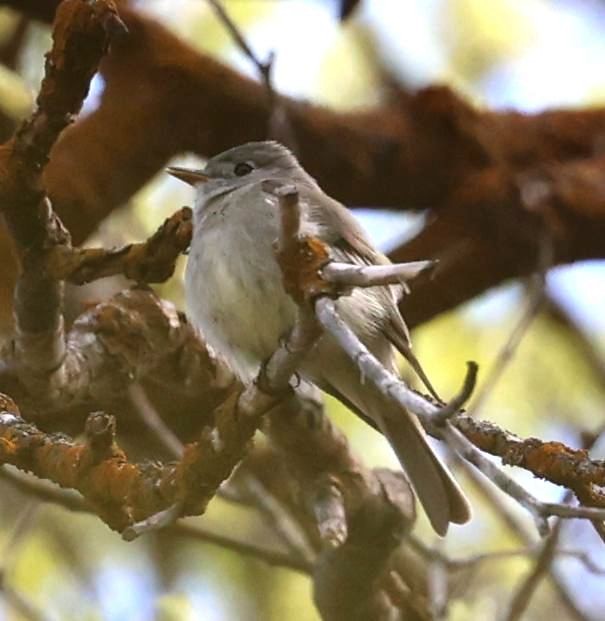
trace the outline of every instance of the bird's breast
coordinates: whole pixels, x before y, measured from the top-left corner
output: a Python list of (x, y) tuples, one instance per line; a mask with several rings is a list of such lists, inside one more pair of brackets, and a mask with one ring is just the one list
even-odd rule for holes
[(277, 347), (280, 339), (291, 327), (295, 317), (295, 306), (283, 289), (280, 270), (274, 257), (272, 244), (277, 235), (277, 223), (275, 211), (262, 193), (240, 193), (232, 198), (219, 201), (194, 221), (194, 232), (186, 273), (186, 296), (189, 315), (209, 344), (223, 356), (243, 381), (250, 381), (256, 374), (260, 365)]

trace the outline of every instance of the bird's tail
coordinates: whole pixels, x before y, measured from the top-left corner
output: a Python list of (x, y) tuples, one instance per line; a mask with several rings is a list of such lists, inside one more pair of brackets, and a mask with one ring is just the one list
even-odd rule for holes
[(366, 413), (376, 421), (388, 440), (410, 480), (434, 530), (440, 535), (445, 535), (450, 522), (461, 524), (465, 523), (470, 519), (471, 513), (469, 504), (464, 494), (448, 470), (437, 457), (428, 443), (425, 433), (408, 412), (391, 403), (385, 398), (384, 403), (368, 401), (371, 410)]
[[(446, 534), (450, 522), (462, 524), (470, 519), (471, 513), (469, 504), (464, 494), (448, 470), (435, 455), (427, 440), (426, 435), (415, 418), (397, 403), (381, 393), (379, 389), (370, 382), (360, 382), (359, 378), (349, 377), (345, 380), (346, 374), (331, 374), (329, 383), (325, 381), (318, 384), (356, 412), (361, 418), (384, 433), (412, 484), (421, 503), (435, 531), (442, 536)], [(343, 370), (342, 364), (338, 369)]]

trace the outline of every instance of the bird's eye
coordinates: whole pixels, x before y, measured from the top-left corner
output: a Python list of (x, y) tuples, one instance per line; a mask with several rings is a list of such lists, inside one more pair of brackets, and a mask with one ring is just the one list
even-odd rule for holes
[(246, 162), (240, 162), (235, 166), (234, 171), (235, 175), (240, 177), (248, 174), (253, 171), (253, 166)]

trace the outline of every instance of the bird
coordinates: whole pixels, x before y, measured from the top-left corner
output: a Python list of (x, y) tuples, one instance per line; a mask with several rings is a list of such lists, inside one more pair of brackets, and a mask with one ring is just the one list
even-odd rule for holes
[[(298, 194), (301, 213), (301, 233), (319, 238), (327, 245), (331, 260), (359, 265), (389, 264), (389, 259), (373, 247), (357, 220), (347, 208), (324, 192), (313, 177), (307, 173), (290, 150), (276, 141), (258, 141), (233, 147), (209, 159), (203, 169), (171, 167), (166, 171), (195, 188), (192, 237), (185, 276), (185, 296), (188, 316), (210, 346), (222, 356), (243, 383), (251, 382), (294, 325), (298, 308), (284, 288), (281, 271), (274, 254), (274, 242), (279, 235), (280, 219), (278, 199), (267, 187), (294, 186)], [(386, 437), (413, 486), (435, 532), (445, 537), (450, 523), (466, 523), (472, 515), (465, 495), (449, 471), (434, 453), (416, 417), (384, 394), (371, 381), (366, 381), (355, 362), (344, 352), (329, 333), (324, 333), (304, 359), (298, 371), (301, 377), (337, 399)], [(337, 311), (361, 341), (389, 372), (398, 374), (394, 351), (399, 350), (410, 362), (430, 390), (434, 391), (411, 349), (410, 336), (397, 304), (401, 294), (401, 285), (354, 288), (336, 301)]]

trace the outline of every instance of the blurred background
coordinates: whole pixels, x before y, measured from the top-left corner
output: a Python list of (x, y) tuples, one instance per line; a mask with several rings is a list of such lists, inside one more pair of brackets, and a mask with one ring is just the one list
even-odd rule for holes
[[(222, 0), (260, 59), (275, 52), (274, 84), (277, 91), (338, 109), (369, 106), (382, 100), (385, 74), (409, 90), (442, 81), (454, 87), (477, 106), (535, 112), (551, 107), (585, 107), (605, 104), (605, 2), (590, 0), (361, 0), (349, 20), (339, 21), (340, 2), (325, 0)], [(127, 544), (94, 517), (75, 514), (19, 493), (0, 483), (0, 567), (5, 585), (23, 594), (36, 609), (20, 610), (0, 595), (0, 621), (24, 619), (138, 621), (149, 620), (316, 620), (308, 577), (294, 571), (270, 566), (216, 546), (188, 541), (168, 541), (160, 534)], [(548, 303), (535, 318), (497, 384), (482, 403), (480, 415), (522, 435), (562, 441), (571, 446), (581, 447), (585, 433), (598, 433), (602, 425), (605, 390), (605, 264), (590, 262), (551, 270), (547, 278)], [(527, 286), (512, 282), (418, 328), (413, 335), (416, 352), (442, 396), (455, 394), (469, 359), (478, 361), (484, 379), (527, 306)], [(256, 78), (255, 70), (204, 0), (141, 0), (132, 4), (155, 16), (195, 47)], [(193, 199), (189, 188), (162, 174), (104, 223), (90, 243), (119, 244), (148, 237), (169, 214)], [(471, 575), (466, 597), (451, 604), (452, 620), (496, 620), (507, 595), (529, 570), (531, 558), (510, 558), (487, 562)], [(18, 120), (30, 112), (42, 75), (43, 57), (50, 44), (49, 28), (31, 22), (14, 71), (0, 67), (0, 110)], [(473, 482), (460, 475), (476, 509), (472, 524), (454, 528), (439, 548), (453, 558), (520, 547), (519, 541)], [(605, 581), (571, 556), (556, 559), (553, 568), (574, 594), (587, 619), (605, 619)], [(422, 224), (423, 214), (367, 210), (357, 204), (357, 213), (376, 243), (385, 251), (414, 234)], [(332, 400), (328, 410), (369, 465), (398, 466), (385, 441)], [(260, 518), (217, 498), (203, 520), (206, 526), (252, 539), (266, 535)], [(563, 525), (562, 548), (588, 551), (596, 562), (605, 567), (604, 547), (589, 525), (576, 520)], [(550, 581), (543, 581), (524, 619), (568, 618), (555, 599)], [(512, 468), (506, 468), (541, 499), (560, 500), (563, 491)], [(17, 13), (0, 10), (0, 39), (9, 37), (18, 24)], [(531, 519), (518, 507), (499, 494), (498, 499), (514, 519), (531, 532)], [(182, 307), (181, 281), (175, 277), (159, 290)], [(104, 86), (97, 78), (83, 114), (93, 109)], [(416, 529), (427, 545), (437, 544), (422, 517)], [(85, 293), (97, 299), (122, 283), (111, 283)], [(605, 458), (605, 442), (597, 441), (592, 455)], [(196, 160), (186, 155), (172, 163), (189, 165)]]

